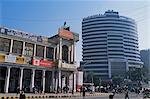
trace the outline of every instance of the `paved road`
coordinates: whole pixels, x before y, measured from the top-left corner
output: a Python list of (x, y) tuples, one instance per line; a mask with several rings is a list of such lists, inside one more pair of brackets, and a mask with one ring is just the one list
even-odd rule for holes
[[(73, 99), (109, 99), (109, 97), (107, 96), (89, 96), (84, 98), (82, 97), (70, 98)], [(129, 98), (132, 99), (143, 99), (142, 96), (142, 95), (133, 94), (129, 94)], [(116, 94), (114, 97), (114, 99), (125, 99), (124, 96), (124, 94)], [(71, 99), (69, 98), (64, 98), (65, 99)], [(62, 98), (62, 99), (63, 99), (63, 98)]]

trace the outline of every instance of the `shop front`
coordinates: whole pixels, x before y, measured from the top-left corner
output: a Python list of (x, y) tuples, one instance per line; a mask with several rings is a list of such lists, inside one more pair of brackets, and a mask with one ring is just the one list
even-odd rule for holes
[(4, 93), (5, 82), (6, 72), (7, 68), (4, 67), (0, 67), (0, 93)]

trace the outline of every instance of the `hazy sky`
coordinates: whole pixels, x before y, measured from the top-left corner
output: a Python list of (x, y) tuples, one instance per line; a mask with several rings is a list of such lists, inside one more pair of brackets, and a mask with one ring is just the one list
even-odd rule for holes
[(28, 32), (39, 35), (50, 36), (54, 35), (57, 33), (59, 26), (60, 28), (63, 24), (65, 20), (70, 27), (71, 25), (71, 30), (75, 32), (80, 34), (80, 40), (77, 45), (77, 61), (79, 62), (82, 58), (82, 38), (81, 40), (82, 32), (81, 28), (82, 18), (92, 15), (98, 14), (102, 14), (109, 9), (112, 10), (118, 11), (120, 15), (121, 15), (133, 18), (137, 23), (138, 27), (139, 41), (139, 45), (140, 49), (146, 49), (150, 48), (150, 0), (97, 0), (0, 0), (0, 25), (5, 26), (11, 28), (22, 30)]

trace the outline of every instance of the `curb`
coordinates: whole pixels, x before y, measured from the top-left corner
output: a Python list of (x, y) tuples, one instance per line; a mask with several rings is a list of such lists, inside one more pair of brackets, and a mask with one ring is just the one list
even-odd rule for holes
[[(69, 94), (63, 95), (65, 94), (61, 95), (56, 95), (58, 94), (54, 95), (38, 95), (26, 96), (26, 99), (41, 99), (39, 98), (43, 99), (56, 98), (65, 98), (78, 97), (82, 97), (82, 95), (80, 94), (75, 94), (77, 95), (73, 94), (75, 95)], [(86, 94), (86, 96), (98, 96), (103, 95), (108, 96), (112, 93), (94, 93), (92, 94)], [(17, 96), (3, 96), (1, 97), (0, 95), (0, 99), (19, 99), (19, 97)]]

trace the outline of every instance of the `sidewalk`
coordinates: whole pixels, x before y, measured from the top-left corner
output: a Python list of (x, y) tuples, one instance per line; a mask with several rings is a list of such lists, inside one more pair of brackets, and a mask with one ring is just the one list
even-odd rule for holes
[[(79, 93), (70, 94), (72, 93), (64, 94), (47, 94), (49, 93), (41, 94), (32, 94), (26, 93), (25, 96), (26, 94), (26, 99), (41, 99), (39, 98), (43, 99), (54, 98), (58, 98), (73, 97), (80, 97), (83, 95)], [(18, 93), (18, 95), (13, 93), (9, 93), (11, 94), (0, 94), (0, 99), (18, 99), (19, 95)], [(108, 96), (112, 93), (97, 93), (89, 94), (91, 93), (86, 93), (86, 96)]]

